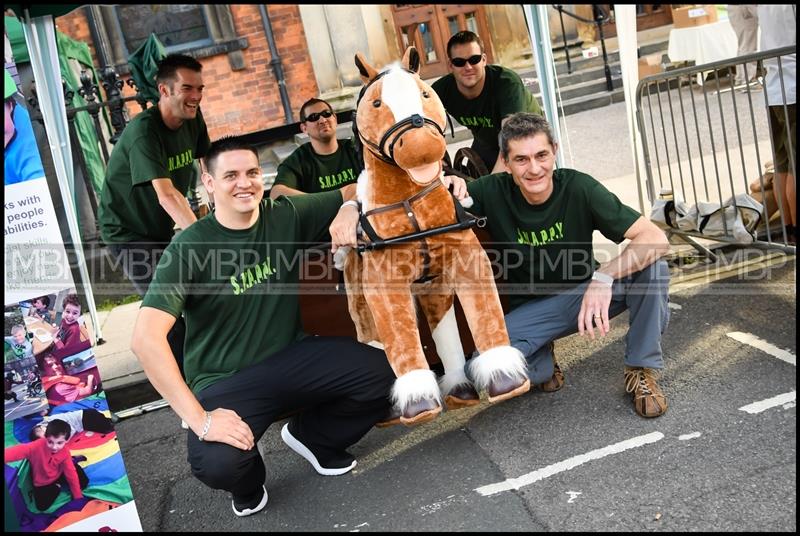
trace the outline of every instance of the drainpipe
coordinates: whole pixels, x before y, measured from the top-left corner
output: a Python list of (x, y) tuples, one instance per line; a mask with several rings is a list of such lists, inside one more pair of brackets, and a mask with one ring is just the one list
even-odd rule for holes
[(259, 4), (259, 8), (265, 32), (269, 46), (271, 58), (270, 64), (275, 74), (278, 84), (285, 117), (285, 123), (288, 124), (294, 123), (292, 111), (286, 86), (286, 82), (281, 61), (274, 38), (272, 27), (267, 10), (264, 4)]
[(107, 51), (108, 50), (104, 39), (105, 31), (100, 29), (99, 26), (104, 23), (96, 19), (96, 9), (100, 9), (96, 6), (87, 6), (83, 8), (89, 26), (91, 37), (94, 43), (98, 61), (99, 61), (101, 68), (114, 65), (109, 61)]

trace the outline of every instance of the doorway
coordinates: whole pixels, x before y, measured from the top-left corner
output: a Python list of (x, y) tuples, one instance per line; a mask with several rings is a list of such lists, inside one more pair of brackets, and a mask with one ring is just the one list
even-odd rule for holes
[(492, 49), (484, 7), (480, 5), (451, 4), (437, 5), (396, 4), (391, 7), (398, 43), (403, 52), (410, 44), (415, 46), (420, 55), (421, 63), (420, 76), (424, 79), (439, 77), (448, 73), (446, 44), (451, 36), (459, 31), (468, 30), (476, 32), (482, 39), (489, 64), (493, 61)]

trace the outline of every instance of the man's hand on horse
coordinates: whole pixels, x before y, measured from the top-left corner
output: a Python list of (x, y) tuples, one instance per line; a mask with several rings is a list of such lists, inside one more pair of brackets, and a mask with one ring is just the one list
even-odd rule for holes
[(442, 181), (445, 187), (450, 189), (452, 185), (452, 194), (460, 201), (468, 197), (469, 195), (467, 189), (466, 181), (461, 177), (454, 175), (447, 175), (442, 177)]
[(346, 202), (340, 209), (337, 215), (329, 227), (332, 243), (331, 251), (334, 253), (341, 247), (348, 246), (353, 247), (357, 246), (357, 233), (356, 233), (359, 217), (359, 212), (358, 207), (355, 203)]

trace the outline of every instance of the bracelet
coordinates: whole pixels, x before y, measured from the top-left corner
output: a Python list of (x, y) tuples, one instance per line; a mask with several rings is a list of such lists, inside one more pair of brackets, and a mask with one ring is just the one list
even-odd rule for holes
[(210, 430), (211, 422), (211, 413), (207, 411), (205, 413), (206, 417), (202, 432), (198, 437), (199, 441), (204, 441), (206, 436)]
[(357, 208), (358, 209), (359, 208), (359, 204), (357, 201), (353, 200), (349, 200), (344, 202), (341, 206), (339, 210), (340, 210), (346, 206), (353, 206)]
[(607, 274), (601, 272), (595, 271), (592, 276), (592, 280), (598, 281), (605, 284), (609, 286), (613, 286), (614, 281), (613, 277)]

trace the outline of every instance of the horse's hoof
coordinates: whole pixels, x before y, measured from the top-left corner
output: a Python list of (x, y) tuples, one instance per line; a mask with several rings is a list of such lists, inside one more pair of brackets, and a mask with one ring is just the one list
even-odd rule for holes
[(400, 422), (407, 426), (412, 426), (431, 421), (441, 413), (442, 408), (436, 400), (428, 399), (422, 399), (408, 405), (403, 413), (400, 417)]
[(445, 397), (445, 405), (448, 410), (454, 410), (477, 405), (480, 403), (480, 397), (474, 386), (470, 383), (456, 385)]
[(501, 374), (498, 378), (493, 380), (487, 388), (489, 402), (494, 403), (509, 399), (526, 393), (530, 388), (530, 380), (524, 377), (512, 376)]

